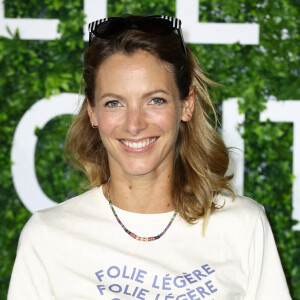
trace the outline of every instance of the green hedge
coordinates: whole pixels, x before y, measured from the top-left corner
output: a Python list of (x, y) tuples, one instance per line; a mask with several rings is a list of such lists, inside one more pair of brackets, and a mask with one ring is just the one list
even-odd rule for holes
[[(220, 111), (222, 100), (232, 97), (241, 97), (240, 111), (246, 114), (243, 137), (245, 141), (245, 194), (255, 199), (264, 205), (271, 223), (293, 299), (300, 300), (300, 234), (290, 229), (295, 222), (291, 219), (292, 167), (292, 159), (293, 127), (287, 123), (260, 123), (258, 115), (263, 109), (268, 96), (273, 95), (279, 100), (300, 99), (300, 46), (299, 29), (300, 1), (296, 0), (253, 1), (249, 0), (224, 1), (201, 0), (199, 13), (201, 21), (210, 22), (224, 22), (230, 18), (231, 22), (255, 22), (260, 24), (260, 44), (253, 46), (236, 44), (230, 45), (190, 45), (209, 77), (226, 86), (212, 91), (216, 105)], [(0, 145), (0, 177), (1, 183), (0, 208), (0, 299), (5, 299), (19, 235), (30, 214), (20, 201), (13, 186), (10, 168), (11, 164), (10, 157), (13, 133), (20, 119), (30, 106), (40, 99), (64, 92), (78, 92), (82, 71), (82, 63), (81, 56), (85, 47), (82, 36), (82, 29), (84, 25), (83, 2), (78, 0), (35, 0), (25, 1), (11, 0), (5, 2), (5, 17), (16, 18), (58, 18), (60, 22), (59, 29), (63, 38), (52, 41), (27, 41), (18, 39), (18, 32), (12, 32), (13, 39), (0, 38), (0, 99), (1, 103), (0, 118), (1, 122)], [(40, 184), (47, 195), (59, 202), (83, 191), (86, 180), (75, 171), (69, 168), (63, 158), (62, 151), (66, 130), (72, 119), (70, 116), (61, 116), (52, 120), (42, 129), (37, 128), (38, 143), (36, 151), (36, 169)], [(121, 15), (125, 13), (142, 14), (164, 14), (175, 15), (175, 0), (165, 0), (109, 0), (108, 5), (108, 16)], [(288, 37), (281, 39), (283, 29), (288, 31)]]

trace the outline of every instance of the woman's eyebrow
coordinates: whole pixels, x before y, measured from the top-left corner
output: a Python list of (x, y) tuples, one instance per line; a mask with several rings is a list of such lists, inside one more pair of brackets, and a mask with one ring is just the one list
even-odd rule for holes
[(167, 95), (170, 95), (170, 93), (162, 89), (158, 89), (156, 90), (150, 91), (144, 94), (143, 97), (145, 97), (145, 98), (150, 96), (154, 94), (161, 93), (163, 93)]
[[(163, 93), (167, 95), (170, 95), (170, 93), (162, 89), (158, 89), (147, 92), (141, 96), (144, 98), (146, 98), (154, 94)], [(101, 100), (105, 98), (113, 98), (117, 99), (124, 100), (124, 96), (123, 98), (121, 95), (113, 93), (105, 93), (98, 99)]]
[(101, 100), (105, 98), (113, 98), (123, 100), (124, 98), (120, 95), (113, 93), (106, 93), (104, 94), (98, 99)]

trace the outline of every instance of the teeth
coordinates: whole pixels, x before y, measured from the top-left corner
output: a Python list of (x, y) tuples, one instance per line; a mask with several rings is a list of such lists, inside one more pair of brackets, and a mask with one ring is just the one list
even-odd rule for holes
[(152, 140), (148, 139), (144, 140), (143, 142), (139, 141), (140, 142), (127, 142), (126, 140), (122, 140), (120, 141), (128, 147), (135, 149), (140, 149), (145, 147), (149, 145), (155, 141), (157, 139), (155, 138), (150, 139)]

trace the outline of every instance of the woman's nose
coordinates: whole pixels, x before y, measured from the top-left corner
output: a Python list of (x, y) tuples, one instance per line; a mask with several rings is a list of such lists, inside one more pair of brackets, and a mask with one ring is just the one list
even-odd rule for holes
[(136, 107), (130, 107), (132, 108), (128, 108), (126, 116), (125, 128), (131, 136), (136, 136), (147, 127), (147, 123), (143, 109), (144, 108)]

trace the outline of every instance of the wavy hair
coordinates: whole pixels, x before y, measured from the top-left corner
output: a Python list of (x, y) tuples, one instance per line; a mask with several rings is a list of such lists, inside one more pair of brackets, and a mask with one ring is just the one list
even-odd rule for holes
[[(83, 78), (85, 86), (85, 99), (80, 110), (68, 132), (66, 146), (66, 154), (69, 161), (77, 168), (85, 173), (89, 179), (91, 187), (99, 186), (107, 182), (110, 176), (107, 152), (102, 142), (98, 130), (92, 129), (87, 111), (87, 98), (92, 106), (94, 106), (95, 79), (98, 71), (104, 61), (111, 56), (117, 53), (122, 53), (129, 56), (139, 50), (147, 51), (168, 65), (173, 74), (182, 100), (187, 99), (191, 85), (193, 87), (196, 100), (192, 119), (187, 122), (181, 122), (177, 141), (175, 147), (175, 156), (172, 194), (175, 208), (188, 223), (192, 224), (204, 217), (204, 229), (210, 215), (218, 207), (214, 202), (214, 197), (223, 191), (228, 192), (235, 197), (230, 182), (233, 176), (225, 176), (229, 162), (229, 152), (211, 123), (210, 116), (212, 111), (215, 117), (215, 124), (217, 124), (216, 114), (206, 86), (215, 84), (206, 77), (200, 68), (197, 60), (188, 48), (188, 60), (185, 56), (179, 37), (175, 32), (166, 36), (160, 36), (139, 31), (135, 29), (130, 29), (112, 39), (93, 38), (84, 55), (84, 65)], [(137, 20), (138, 16), (125, 16), (131, 20)]]

